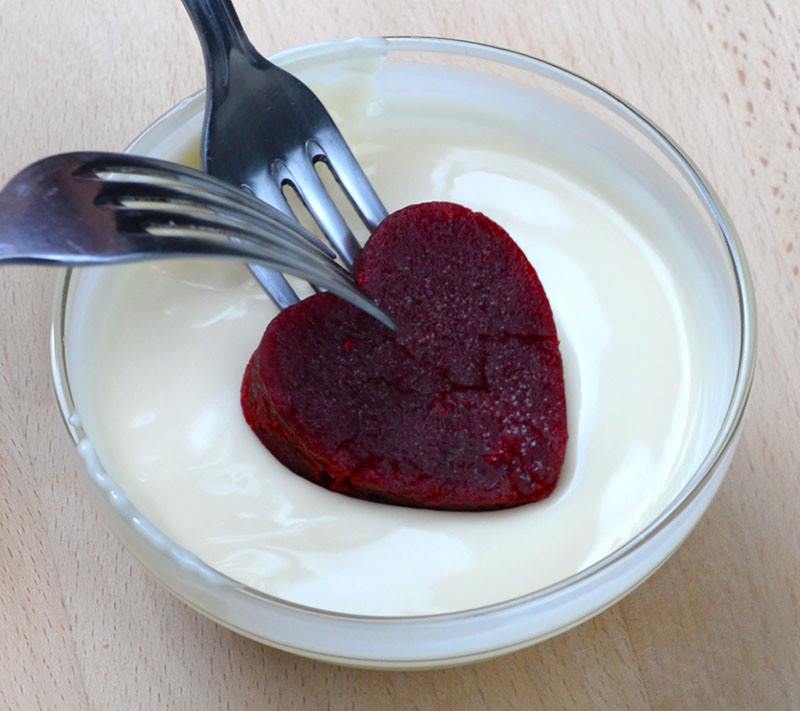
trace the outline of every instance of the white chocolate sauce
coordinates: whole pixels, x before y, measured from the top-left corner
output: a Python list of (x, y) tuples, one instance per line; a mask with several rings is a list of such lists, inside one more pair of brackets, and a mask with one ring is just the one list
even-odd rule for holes
[[(151, 263), (76, 274), (67, 333), (69, 379), (83, 424), (105, 469), (157, 528), (214, 568), (257, 589), (308, 606), (360, 614), (399, 615), (455, 611), (509, 599), (554, 583), (601, 559), (645, 527), (682, 488), (709, 436), (698, 421), (714, 403), (696, 376), (708, 354), (701, 344), (712, 335), (690, 305), (687, 281), (674, 276), (692, 258), (681, 251), (683, 226), (621, 167), (588, 144), (582, 148), (559, 137), (558, 105), (541, 102), (534, 122), (508, 106), (517, 99), (491, 80), (458, 86), (464, 77), (441, 70), (428, 84), (412, 67), (344, 66), (306, 69), (307, 77), (329, 105), (389, 210), (427, 200), (451, 200), (484, 212), (508, 230), (534, 264), (551, 300), (562, 342), (571, 437), (561, 482), (549, 500), (511, 510), (476, 514), (417, 510), (370, 503), (334, 494), (295, 475), (276, 462), (246, 426), (239, 407), (239, 387), (245, 365), (275, 310), (242, 265), (224, 262)], [(443, 98), (442, 85), (454, 88)]]

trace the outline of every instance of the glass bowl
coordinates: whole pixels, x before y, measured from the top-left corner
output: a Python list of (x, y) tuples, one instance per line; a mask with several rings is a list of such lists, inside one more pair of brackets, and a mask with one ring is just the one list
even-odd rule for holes
[[(218, 623), (265, 644), (313, 658), (352, 666), (409, 669), (456, 665), (500, 655), (552, 637), (601, 612), (639, 585), (671, 555), (693, 528), (717, 491), (731, 459), (751, 386), (755, 355), (755, 311), (750, 277), (739, 240), (719, 200), (695, 166), (663, 132), (626, 103), (586, 79), (541, 60), (494, 47), (450, 39), (401, 37), (337, 41), (294, 49), (276, 55), (273, 60), (291, 70), (343, 56), (381, 56), (384, 62), (411, 62), (430, 68), (448, 66), (513, 83), (520, 96), (547, 96), (563, 105), (564, 131), (580, 130), (580, 120), (571, 127), (570, 116), (593, 122), (598, 147), (629, 167), (641, 186), (668, 201), (691, 228), (697, 259), (707, 278), (714, 280), (719, 316), (729, 322), (731, 338), (717, 345), (721, 362), (729, 363), (729, 376), (719, 398), (719, 418), (701, 464), (685, 475), (687, 483), (669, 505), (638, 535), (595, 564), (551, 586), (509, 600), (471, 610), (422, 616), (376, 617), (337, 613), (298, 605), (257, 591), (217, 572), (188, 551), (176, 545), (140, 513), (98, 461), (81, 425), (70, 388), (65, 335), (76, 325), (69, 312), (73, 272), (64, 272), (57, 286), (52, 331), (52, 366), (58, 402), (70, 433), (86, 465), (88, 488), (118, 538), (158, 580), (183, 601)], [(204, 98), (202, 92), (182, 102), (148, 128), (128, 150), (177, 160), (195, 146), (201, 130)]]

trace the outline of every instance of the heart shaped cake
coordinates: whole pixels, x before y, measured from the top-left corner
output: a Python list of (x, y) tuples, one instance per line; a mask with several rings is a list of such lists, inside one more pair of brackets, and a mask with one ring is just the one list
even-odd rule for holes
[(359, 285), (399, 326), (396, 333), (332, 294), (317, 294), (286, 310), (271, 321), (246, 370), (240, 396), (248, 425), (277, 459), (298, 474), (335, 492), (375, 501), (432, 509), (485, 510), (510, 507), (546, 498), (555, 488), (563, 463), (568, 435), (562, 361), (551, 307), (534, 269), (507, 233), (487, 217), (459, 205), (438, 202), (408, 206), (388, 216), (370, 238), (353, 269)]

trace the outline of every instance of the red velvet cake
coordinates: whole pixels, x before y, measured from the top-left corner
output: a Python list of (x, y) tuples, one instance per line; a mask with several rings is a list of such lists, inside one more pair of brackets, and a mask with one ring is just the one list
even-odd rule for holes
[(484, 215), (451, 203), (426, 203), (407, 207), (390, 215), (372, 235), (353, 269), (361, 289), (392, 317), (399, 329), (395, 334), (369, 316), (331, 294), (317, 294), (282, 312), (270, 323), (245, 372), (241, 395), (244, 415), (251, 428), (273, 455), (296, 473), (331, 490), (360, 498), (415, 507), (458, 510), (500, 509), (543, 499), (554, 490), (562, 467), (567, 439), (566, 405), (559, 343), (549, 302), (533, 267), (507, 233)]

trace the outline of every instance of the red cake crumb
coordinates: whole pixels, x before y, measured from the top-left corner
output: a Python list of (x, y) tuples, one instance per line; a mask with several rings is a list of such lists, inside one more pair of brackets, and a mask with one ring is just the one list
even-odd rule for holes
[(500, 509), (543, 499), (554, 490), (562, 467), (567, 439), (566, 405), (559, 342), (549, 302), (533, 267), (505, 231), (485, 216), (458, 205), (440, 202), (409, 206), (388, 216), (371, 237), (353, 269), (360, 287), (393, 318), (399, 329), (394, 334), (369, 316), (331, 294), (317, 294), (284, 311), (270, 323), (244, 374), (242, 404), (246, 421), (269, 450), (291, 470), (331, 490), (364, 499), (431, 509), (470, 510)]

